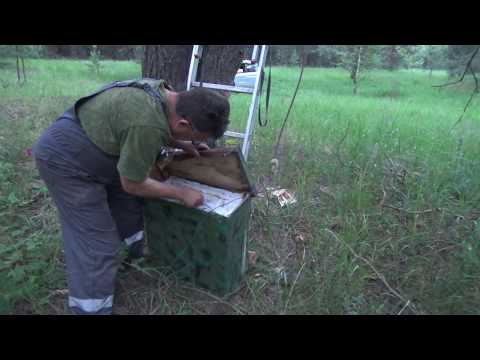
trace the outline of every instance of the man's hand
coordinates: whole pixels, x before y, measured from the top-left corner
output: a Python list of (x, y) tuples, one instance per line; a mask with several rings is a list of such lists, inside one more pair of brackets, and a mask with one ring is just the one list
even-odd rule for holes
[(201, 143), (197, 145), (196, 148), (199, 151), (210, 150), (210, 147), (205, 143)]
[(174, 186), (160, 182), (148, 177), (143, 182), (134, 182), (122, 176), (120, 178), (123, 189), (128, 193), (137, 196), (147, 198), (169, 198), (178, 200), (188, 207), (196, 207), (202, 205), (204, 201), (204, 198), (202, 193), (191, 188)]
[(201, 143), (197, 145), (193, 145), (191, 141), (186, 141), (174, 140), (172, 144), (172, 145), (185, 151), (185, 152), (190, 154), (196, 157), (200, 157), (200, 151), (207, 150), (211, 149), (210, 148), (206, 143)]
[(185, 206), (190, 207), (197, 207), (203, 204), (204, 200), (203, 194), (199, 191), (189, 188), (184, 188), (182, 192), (182, 196), (181, 200), (184, 204)]

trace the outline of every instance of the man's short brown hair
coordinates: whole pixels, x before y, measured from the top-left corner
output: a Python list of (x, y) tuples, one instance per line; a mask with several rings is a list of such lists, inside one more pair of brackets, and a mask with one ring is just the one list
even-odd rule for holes
[(176, 113), (180, 116), (192, 122), (195, 130), (203, 132), (210, 132), (215, 139), (220, 138), (227, 129), (229, 122), (230, 105), (226, 97), (211, 90), (203, 88), (195, 88), (188, 91), (179, 92), (176, 105)]

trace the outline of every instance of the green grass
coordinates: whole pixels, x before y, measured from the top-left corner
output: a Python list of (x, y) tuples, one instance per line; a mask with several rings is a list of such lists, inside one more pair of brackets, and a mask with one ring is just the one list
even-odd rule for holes
[[(299, 69), (275, 67), (272, 71), (272, 90), (268, 127), (256, 127), (249, 159), (250, 176), (260, 190), (265, 186), (278, 185), (295, 191), (299, 204), (283, 210), (261, 198), (255, 200), (249, 236), (249, 249), (257, 252), (258, 261), (250, 271), (243, 289), (231, 298), (222, 301), (186, 287), (172, 277), (148, 268), (119, 275), (117, 306), (120, 313), (201, 314), (205, 313), (262, 314), (477, 314), (480, 297), (480, 197), (479, 98), (475, 98), (460, 124), (453, 128), (473, 88), (471, 83), (440, 89), (431, 86), (447, 81), (447, 73), (404, 70), (393, 72), (375, 70), (364, 73), (359, 84), (359, 93), (353, 97), (349, 76), (344, 70), (307, 68), (281, 146), (279, 177), (272, 176), (270, 169), (274, 145), (298, 77)], [(140, 77), (140, 66), (132, 62), (104, 62), (99, 78), (95, 76), (86, 62), (61, 60), (27, 60), (27, 84), (19, 87), (12, 63), (0, 66), (0, 285), (0, 313), (65, 313), (65, 296), (55, 294), (55, 290), (65, 288), (64, 267), (55, 209), (29, 158), (23, 154), (43, 129), (77, 98), (110, 81)], [(248, 111), (248, 96), (232, 94), (232, 129), (242, 131)]]

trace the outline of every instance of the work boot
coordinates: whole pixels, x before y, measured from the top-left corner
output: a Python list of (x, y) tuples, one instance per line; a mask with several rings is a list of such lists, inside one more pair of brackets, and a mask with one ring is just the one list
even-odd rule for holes
[(145, 256), (144, 245), (144, 239), (135, 242), (128, 247), (128, 258), (134, 259), (138, 259), (143, 257)]
[(122, 272), (128, 271), (136, 266), (140, 266), (146, 259), (149, 255), (149, 251), (147, 246), (145, 245), (143, 240), (135, 243), (131, 245), (128, 249), (128, 253), (126, 257), (122, 262), (120, 270)]

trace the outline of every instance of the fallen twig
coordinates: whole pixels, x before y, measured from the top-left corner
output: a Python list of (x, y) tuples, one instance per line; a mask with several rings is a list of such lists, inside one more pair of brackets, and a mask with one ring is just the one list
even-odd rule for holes
[(410, 302), (410, 300), (408, 300), (406, 304), (404, 306), (399, 312), (397, 315), (401, 315), (405, 309), (409, 306)]
[(381, 206), (393, 209), (399, 211), (405, 212), (411, 214), (416, 214), (414, 215), (429, 213), (439, 209), (428, 209), (420, 211), (413, 211), (401, 208), (398, 208), (391, 205), (386, 204), (382, 204)]
[(354, 256), (359, 259), (366, 263), (373, 271), (376, 275), (384, 284), (393, 295), (407, 304), (416, 315), (419, 312), (415, 308), (411, 301), (407, 299), (394, 289), (393, 289), (387, 281), (384, 275), (379, 272), (367, 259), (357, 254), (349, 244), (342, 240), (332, 231), (326, 228), (324, 230), (330, 233), (339, 243), (343, 243)]
[(335, 200), (336, 200), (336, 198), (334, 194), (329, 190), (328, 189), (326, 186), (319, 186), (318, 188), (320, 192), (330, 196), (331, 197)]
[(382, 187), (383, 197), (381, 201), (378, 206), (381, 207), (383, 206), (387, 196), (387, 192), (385, 190), (385, 183), (384, 185), (386, 177), (385, 175), (382, 182)]
[(293, 291), (301, 273), (306, 263), (304, 262), (301, 267), (297, 274), (295, 279), (289, 292), (285, 305), (283, 313), (285, 314), (287, 310)]

